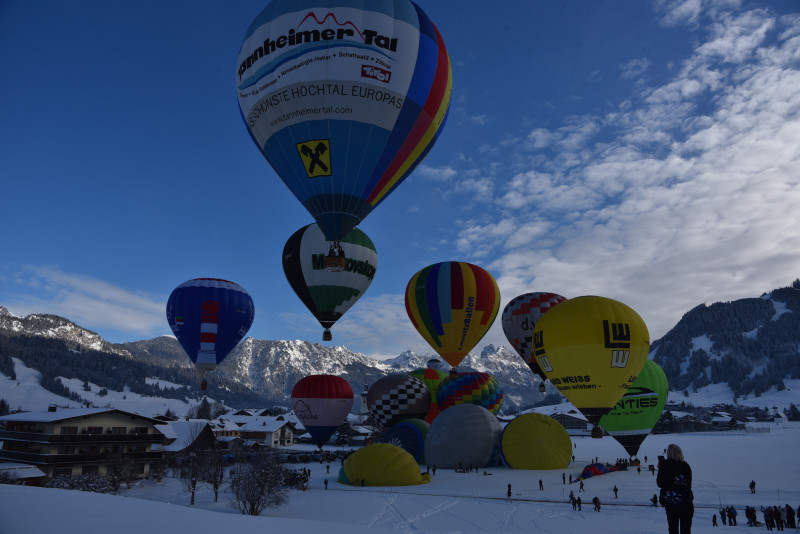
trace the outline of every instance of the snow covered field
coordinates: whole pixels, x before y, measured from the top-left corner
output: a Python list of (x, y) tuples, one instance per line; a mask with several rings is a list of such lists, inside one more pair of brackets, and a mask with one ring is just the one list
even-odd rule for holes
[[(576, 478), (593, 457), (612, 462), (625, 452), (612, 438), (574, 438), (576, 461), (563, 471), (523, 471), (497, 467), (485, 470), (489, 475), (438, 470), (430, 484), (406, 487), (348, 487), (335, 482), (339, 467), (332, 464), (328, 490), (324, 490), (325, 465), (307, 464), (313, 473), (309, 492), (292, 492), (287, 506), (265, 510), (260, 517), (241, 516), (229, 505), (225, 493), (215, 505), (211, 489), (199, 489), (195, 508), (189, 507), (189, 496), (175, 478), (160, 483), (148, 482), (116, 496), (59, 490), (0, 485), (0, 534), (22, 534), (55, 531), (65, 534), (112, 531), (116, 534), (254, 532), (327, 533), (397, 532), (410, 533), (511, 532), (604, 533), (666, 533), (665, 511), (649, 506), (649, 500), (656, 491), (655, 477), (645, 470), (614, 472), (585, 481), (586, 492), (577, 493), (578, 485), (562, 484), (562, 473)], [(734, 505), (740, 513), (738, 527), (716, 527), (745, 529), (744, 505), (800, 505), (798, 454), (800, 423), (762, 425), (769, 433), (711, 433), (656, 435), (647, 437), (639, 453), (652, 463), (669, 443), (679, 443), (693, 469), (696, 512), (693, 533), (718, 532), (711, 525), (712, 513), (718, 513), (719, 504)], [(581, 512), (573, 512), (565, 498), (572, 489), (586, 501)], [(603, 503), (600, 513), (592, 510), (591, 498), (598, 495)], [(752, 478), (757, 481), (757, 494), (751, 494), (747, 486)], [(506, 502), (506, 488), (512, 483), (513, 502)], [(619, 487), (619, 499), (614, 499), (613, 486)], [(545, 485), (542, 492), (537, 485), (540, 477)]]

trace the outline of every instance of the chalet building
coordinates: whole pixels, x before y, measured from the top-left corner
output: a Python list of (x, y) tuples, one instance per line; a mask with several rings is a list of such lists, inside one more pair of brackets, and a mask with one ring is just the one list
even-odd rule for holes
[(269, 447), (290, 446), (296, 444), (296, 432), (294, 426), (289, 422), (285, 420), (281, 421), (274, 418), (267, 418), (257, 417), (242, 424), (239, 429), (241, 438), (246, 443), (249, 441), (259, 443)]
[(152, 418), (116, 409), (90, 408), (62, 408), (50, 407), (49, 411), (17, 413), (0, 417), (0, 438), (3, 444), (0, 450), (0, 462), (15, 462), (37, 467), (48, 478), (63, 476), (72, 477), (90, 473), (104, 476), (110, 466), (123, 462), (133, 466), (133, 472), (137, 478), (145, 478), (149, 475), (150, 463), (161, 458), (161, 453), (153, 451), (153, 446), (162, 442), (165, 437), (153, 428), (158, 421)]
[(156, 430), (164, 435), (164, 442), (160, 445), (155, 446), (154, 450), (163, 452), (169, 461), (170, 457), (191, 452), (212, 449), (216, 438), (207, 420), (192, 420), (188, 421), (173, 421), (156, 424)]

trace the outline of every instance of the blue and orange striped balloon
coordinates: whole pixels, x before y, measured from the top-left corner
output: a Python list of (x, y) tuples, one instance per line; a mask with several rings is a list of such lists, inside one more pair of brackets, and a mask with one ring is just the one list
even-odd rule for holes
[(443, 359), (455, 368), (483, 337), (491, 326), (498, 312), (500, 300), (500, 293), (495, 279), (481, 267), (465, 262), (442, 262), (426, 267), (415, 274), (408, 283), (405, 295), (406, 310), (412, 323), (420, 334)]
[(236, 82), (240, 111), (251, 137), (280, 178), (315, 219), (328, 241), (340, 240), (402, 182), (425, 157), (440, 134), (448, 112), (452, 87), (451, 64), (441, 35), (426, 14), (410, 0), (273, 0), (254, 20), (245, 35), (237, 61)]

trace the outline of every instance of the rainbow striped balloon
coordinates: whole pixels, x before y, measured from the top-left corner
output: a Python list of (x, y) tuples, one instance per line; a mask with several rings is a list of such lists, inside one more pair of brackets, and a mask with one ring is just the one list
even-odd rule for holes
[(500, 300), (500, 293), (496, 282), (490, 274), (480, 267), (466, 262), (442, 262), (426, 267), (415, 274), (408, 283), (405, 295), (406, 310), (412, 323), (420, 334), (443, 359), (455, 368), (483, 337), (491, 326), (498, 312)]

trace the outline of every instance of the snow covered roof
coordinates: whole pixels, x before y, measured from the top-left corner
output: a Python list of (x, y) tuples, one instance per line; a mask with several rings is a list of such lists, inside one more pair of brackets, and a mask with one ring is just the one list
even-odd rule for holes
[(157, 450), (172, 452), (180, 451), (191, 445), (209, 423), (204, 420), (194, 420), (190, 421), (173, 421), (161, 424), (158, 424), (154, 427), (166, 437), (166, 443), (158, 447)]
[(23, 479), (45, 477), (45, 473), (41, 471), (38, 467), (32, 465), (12, 462), (0, 462), (0, 472), (7, 473), (19, 479)]
[(58, 408), (54, 411), (22, 412), (0, 417), (0, 421), (15, 421), (28, 422), (53, 423), (76, 418), (81, 418), (100, 414), (111, 413), (118, 413), (145, 419), (153, 423), (158, 423), (159, 421), (150, 417), (134, 413), (116, 409), (104, 408)]
[(238, 428), (242, 431), (259, 432), (267, 432), (271, 433), (276, 431), (289, 424), (289, 421), (278, 421), (273, 418), (261, 418), (260, 417), (248, 422)]

